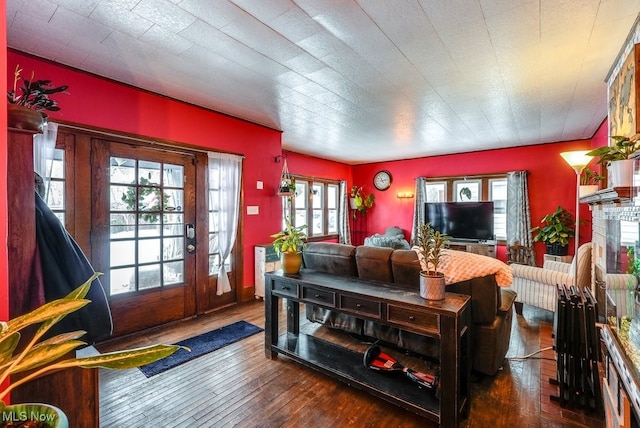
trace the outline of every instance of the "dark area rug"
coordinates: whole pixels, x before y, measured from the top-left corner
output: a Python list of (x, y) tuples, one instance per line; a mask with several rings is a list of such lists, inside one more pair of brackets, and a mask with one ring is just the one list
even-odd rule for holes
[(189, 352), (181, 348), (170, 356), (161, 360), (139, 367), (146, 377), (150, 377), (182, 364), (198, 357), (216, 350), (263, 331), (263, 329), (245, 321), (240, 321), (206, 333), (175, 343), (188, 348), (192, 350)]

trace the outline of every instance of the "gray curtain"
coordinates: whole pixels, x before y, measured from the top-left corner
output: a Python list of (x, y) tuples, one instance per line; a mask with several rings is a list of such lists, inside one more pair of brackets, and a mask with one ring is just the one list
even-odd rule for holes
[(507, 222), (506, 226), (507, 240), (507, 245), (520, 245), (531, 248), (530, 264), (535, 264), (535, 253), (531, 230), (531, 218), (527, 179), (527, 171), (513, 171), (507, 173), (507, 205), (506, 212)]
[(420, 225), (425, 223), (425, 218), (424, 205), (426, 202), (426, 177), (416, 177), (415, 196), (415, 203), (414, 208), (413, 221), (411, 233), (411, 244), (413, 245), (416, 237), (418, 233), (418, 228)]
[(349, 216), (348, 208), (348, 204), (347, 185), (346, 181), (340, 181), (340, 194), (339, 199), (338, 222), (338, 226), (339, 242), (345, 244), (351, 244), (350, 230), (349, 223), (348, 214)]

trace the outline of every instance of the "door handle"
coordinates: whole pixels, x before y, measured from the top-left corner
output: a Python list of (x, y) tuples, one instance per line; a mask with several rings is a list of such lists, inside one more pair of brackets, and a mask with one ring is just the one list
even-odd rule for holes
[(195, 228), (193, 224), (186, 224), (185, 226), (186, 244), (186, 249), (187, 253), (194, 253), (196, 249)]

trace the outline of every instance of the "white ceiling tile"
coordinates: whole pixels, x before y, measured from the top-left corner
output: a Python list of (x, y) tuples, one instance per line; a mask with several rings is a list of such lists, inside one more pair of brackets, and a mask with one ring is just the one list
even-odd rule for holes
[(177, 33), (183, 30), (196, 21), (196, 17), (183, 9), (166, 0), (142, 0), (133, 8), (132, 12), (173, 32)]
[(7, 37), (9, 47), (191, 103), (282, 130), (283, 148), (349, 163), (358, 163), (586, 138), (590, 137), (607, 115), (606, 76), (640, 10), (640, 0), (396, 0), (389, 2), (374, 0), (230, 0), (7, 0)]
[(101, 1), (88, 17), (110, 28), (117, 30), (135, 37), (139, 37), (155, 24), (151, 21), (137, 14), (131, 12), (131, 6), (115, 1)]

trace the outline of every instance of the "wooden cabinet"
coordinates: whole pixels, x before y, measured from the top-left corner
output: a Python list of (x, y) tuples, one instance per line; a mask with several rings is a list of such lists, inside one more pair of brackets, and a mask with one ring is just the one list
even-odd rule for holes
[[(373, 284), (357, 278), (348, 278), (326, 273), (302, 270), (298, 275), (285, 275), (280, 271), (266, 275), (265, 302), (265, 354), (271, 359), (281, 354), (363, 390), (394, 404), (430, 419), (443, 426), (456, 427), (469, 410), (470, 376), (470, 296), (447, 292), (444, 301), (428, 302), (415, 293), (391, 284)], [(367, 369), (363, 363), (363, 354), (300, 331), (300, 304), (312, 303), (336, 311), (343, 312), (437, 340), (440, 351), (439, 366), (440, 376), (438, 397), (432, 392), (408, 385), (403, 377), (385, 376)], [(287, 299), (287, 332), (280, 335), (278, 321), (282, 298)]]
[(265, 284), (265, 279), (264, 277), (265, 273), (272, 272), (281, 268), (281, 263), (278, 255), (271, 244), (255, 245), (255, 291), (254, 293), (256, 298), (264, 298), (265, 294), (264, 290)]
[(453, 250), (462, 251), (486, 256), (494, 258), (496, 257), (496, 241), (478, 242), (467, 242), (459, 240), (450, 241), (449, 248)]
[(573, 256), (571, 255), (560, 256), (556, 255), (544, 254), (544, 261), (554, 261), (567, 263), (571, 263)]
[[(8, 217), (8, 272), (10, 305), (9, 309), (11, 319), (30, 310), (29, 289), (36, 246), (35, 203), (33, 156), (33, 132), (14, 129), (9, 129), (7, 147), (8, 157), (7, 173)], [(74, 368), (57, 372), (30, 382), (11, 392), (11, 403), (38, 402), (50, 404), (61, 408), (66, 414), (72, 427), (99, 427), (98, 384), (98, 370)]]

